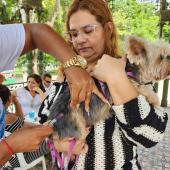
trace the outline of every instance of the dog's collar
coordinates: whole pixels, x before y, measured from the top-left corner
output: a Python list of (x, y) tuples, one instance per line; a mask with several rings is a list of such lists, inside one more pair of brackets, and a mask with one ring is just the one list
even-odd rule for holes
[(132, 72), (127, 72), (127, 74), (128, 76), (136, 81), (141, 85), (151, 85), (149, 84), (153, 85), (153, 82), (152, 81), (146, 82), (140, 82), (135, 73), (131, 71)]
[(146, 83), (144, 82), (138, 82), (142, 85), (151, 85), (149, 84), (153, 85), (153, 82), (151, 81)]
[(150, 85), (151, 85), (153, 89), (153, 90), (156, 94), (157, 91), (155, 87), (153, 82), (151, 81), (149, 82), (144, 83), (146, 82), (139, 82), (140, 85), (147, 85), (145, 86)]

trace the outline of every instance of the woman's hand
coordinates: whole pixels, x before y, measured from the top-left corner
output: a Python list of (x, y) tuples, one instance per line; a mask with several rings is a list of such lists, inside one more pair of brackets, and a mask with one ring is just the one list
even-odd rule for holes
[(120, 58), (114, 58), (108, 55), (104, 54), (100, 60), (99, 59), (91, 74), (92, 75), (98, 79), (102, 81), (107, 83), (112, 81), (116, 83), (118, 79), (119, 79), (123, 76), (126, 76), (125, 69), (126, 62), (124, 57)]
[(41, 87), (35, 86), (37, 87), (33, 87), (33, 90), (38, 93), (39, 93), (42, 103), (43, 102), (46, 96), (46, 94), (39, 88)]
[(44, 92), (37, 86), (36, 86), (32, 88), (34, 89), (33, 90), (38, 93), (40, 94)]
[[(64, 153), (66, 153), (67, 154), (69, 149), (70, 141), (71, 140), (74, 138), (69, 138), (61, 140), (60, 140), (53, 138), (55, 147), (57, 151)], [(88, 145), (85, 142), (85, 140), (76, 140), (76, 142), (73, 148), (72, 154), (74, 155), (78, 155), (87, 153), (88, 149)]]
[[(88, 149), (88, 145), (86, 143), (86, 138), (90, 131), (90, 127), (86, 127), (88, 128), (85, 128), (83, 134), (82, 133), (82, 138), (78, 140), (76, 140), (76, 142), (73, 148), (72, 154), (74, 155), (78, 155), (87, 153)], [(70, 140), (73, 140), (73, 138), (66, 138), (62, 140), (59, 140), (59, 137), (57, 135), (53, 135), (53, 139), (55, 147), (59, 152), (67, 153), (69, 149)]]
[(117, 105), (123, 104), (137, 97), (138, 95), (138, 93), (136, 89), (132, 84), (128, 78), (125, 71), (125, 66), (126, 62), (124, 57), (117, 59), (107, 55), (103, 55), (103, 57), (99, 60), (98, 61), (97, 65), (95, 66), (93, 71), (92, 74), (94, 76), (98, 79), (102, 81), (107, 83), (112, 99), (114, 104)]

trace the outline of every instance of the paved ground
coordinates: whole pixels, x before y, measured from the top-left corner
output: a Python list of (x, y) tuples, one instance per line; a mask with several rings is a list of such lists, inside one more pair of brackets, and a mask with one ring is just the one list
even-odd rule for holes
[[(165, 135), (162, 141), (154, 147), (149, 149), (141, 148), (140, 147), (138, 154), (139, 152), (139, 160), (142, 166), (142, 169), (145, 170), (170, 170), (170, 119), (169, 117), (168, 125), (166, 129)], [(167, 109), (168, 113), (168, 114), (170, 118), (170, 107)]]

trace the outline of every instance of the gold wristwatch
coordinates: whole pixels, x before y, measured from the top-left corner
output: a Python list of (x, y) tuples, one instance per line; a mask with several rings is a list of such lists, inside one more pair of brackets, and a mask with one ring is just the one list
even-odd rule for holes
[(78, 55), (74, 56), (76, 57), (73, 57), (65, 62), (63, 65), (64, 67), (64, 69), (66, 69), (72, 66), (77, 66), (82, 68), (85, 69), (87, 68), (87, 62), (82, 56)]

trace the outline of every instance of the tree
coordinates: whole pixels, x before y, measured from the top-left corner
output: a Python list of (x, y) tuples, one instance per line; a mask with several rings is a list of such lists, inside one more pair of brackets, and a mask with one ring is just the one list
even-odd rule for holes
[(117, 26), (119, 35), (121, 40), (124, 40), (125, 36), (126, 36), (130, 34), (136, 35), (152, 40), (158, 37), (158, 32), (159, 28), (158, 26), (159, 20), (159, 16), (156, 16), (155, 13), (155, 6), (152, 4), (148, 3), (142, 4), (137, 3), (137, 1), (135, 0), (126, 0), (118, 1), (120, 0), (115, 0), (114, 2), (113, 13), (114, 19)]

